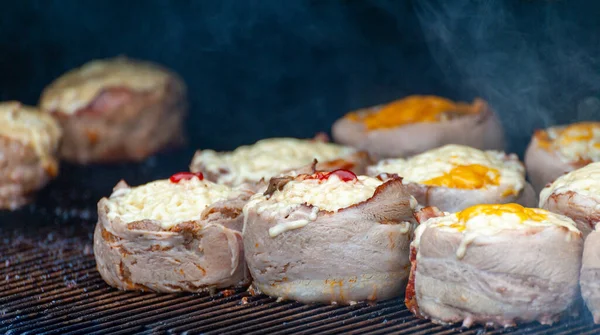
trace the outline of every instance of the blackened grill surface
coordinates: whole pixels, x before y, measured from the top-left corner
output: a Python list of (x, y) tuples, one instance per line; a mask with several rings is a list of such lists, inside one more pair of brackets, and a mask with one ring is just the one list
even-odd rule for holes
[(241, 289), (221, 291), (212, 296), (205, 294), (162, 294), (118, 291), (105, 284), (96, 271), (92, 245), (92, 234), (96, 219), (96, 203), (101, 197), (109, 194), (113, 186), (122, 178), (133, 185), (167, 177), (174, 172), (186, 170), (192, 155), (191, 151), (182, 151), (151, 158), (146, 163), (98, 167), (83, 167), (63, 166), (59, 178), (38, 195), (34, 203), (17, 212), (0, 214), (0, 334), (180, 334), (453, 334), (600, 334), (600, 328), (594, 326), (588, 313), (582, 313), (582, 317), (566, 320), (552, 327), (531, 324), (509, 329), (497, 329), (446, 327), (413, 317), (400, 298), (372, 304), (360, 303), (353, 306), (307, 305), (291, 301), (281, 302), (263, 295), (253, 296)]

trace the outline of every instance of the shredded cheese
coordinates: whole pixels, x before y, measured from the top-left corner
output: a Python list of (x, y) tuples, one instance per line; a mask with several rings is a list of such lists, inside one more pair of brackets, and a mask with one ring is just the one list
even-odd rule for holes
[[(376, 190), (383, 182), (379, 179), (366, 176), (358, 176), (355, 180), (343, 181), (334, 174), (325, 180), (315, 179), (293, 180), (287, 183), (281, 190), (276, 190), (272, 195), (255, 194), (244, 208), (245, 219), (247, 219), (249, 210), (255, 210), (258, 215), (267, 215), (265, 219), (276, 219), (277, 223), (269, 229), (269, 235), (273, 237), (290, 230), (303, 227), (317, 219), (320, 210), (335, 212), (367, 200), (373, 196)], [(299, 205), (306, 205), (313, 206), (310, 214), (304, 218), (294, 218), (286, 219)], [(412, 198), (410, 204), (413, 209), (417, 206), (416, 200)]]
[(591, 162), (600, 161), (600, 122), (582, 122), (564, 126), (552, 127), (545, 130), (539, 130), (534, 135), (538, 144), (542, 149), (553, 152), (556, 152), (563, 161), (579, 165), (584, 165)]
[(598, 197), (600, 194), (600, 162), (592, 163), (586, 166), (568, 173), (559, 177), (555, 181), (540, 192), (540, 201), (539, 206), (543, 207), (546, 203), (549, 197), (553, 194), (562, 194), (571, 191), (589, 197)]
[[(356, 150), (352, 148), (335, 144), (294, 138), (272, 138), (259, 141), (252, 145), (242, 146), (231, 152), (221, 153), (210, 150), (204, 150), (195, 156), (192, 162), (192, 166), (204, 165), (204, 171), (211, 172), (219, 176), (217, 182), (235, 185), (250, 181), (258, 181), (263, 178), (268, 179), (279, 174), (284, 171), (308, 165), (315, 159), (322, 162), (338, 159), (356, 152)], [(225, 170), (229, 173), (220, 173)]]
[(394, 101), (383, 106), (377, 111), (368, 113), (360, 112), (352, 112), (346, 115), (348, 119), (363, 123), (368, 130), (392, 128), (414, 123), (428, 123), (444, 121), (444, 117), (448, 117), (447, 113), (468, 114), (477, 114), (479, 111), (475, 104), (472, 105), (460, 102), (456, 103), (447, 99), (435, 96), (426, 96), (415, 95)]
[(117, 189), (109, 198), (107, 204), (109, 209), (108, 218), (113, 219), (118, 217), (125, 223), (129, 223), (144, 220), (154, 220), (165, 229), (169, 229), (179, 223), (199, 219), (203, 211), (209, 206), (219, 201), (226, 200), (233, 192), (230, 187), (195, 178), (185, 179), (175, 183), (168, 180), (159, 180), (138, 187)]
[(43, 95), (40, 103), (42, 110), (50, 112), (60, 112), (66, 114), (73, 114), (85, 107), (105, 88), (122, 87), (141, 92), (150, 91), (165, 86), (171, 74), (157, 66), (147, 62), (136, 61), (121, 57), (108, 59), (92, 61), (68, 72), (53, 82), (46, 90)]
[(452, 144), (431, 150), (407, 159), (388, 159), (380, 161), (377, 165), (369, 167), (369, 173), (375, 175), (383, 173), (393, 173), (402, 176), (405, 182), (409, 182), (432, 186), (438, 186), (462, 189), (484, 189), (498, 187), (504, 190), (503, 195), (518, 195), (525, 185), (525, 170), (522, 164), (516, 159), (505, 159), (505, 153), (497, 151), (483, 151), (466, 146)]

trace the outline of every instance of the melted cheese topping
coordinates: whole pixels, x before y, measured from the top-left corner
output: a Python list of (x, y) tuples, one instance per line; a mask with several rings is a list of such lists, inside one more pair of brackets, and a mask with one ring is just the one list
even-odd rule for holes
[[(218, 183), (226, 183), (236, 185), (248, 181), (258, 181), (263, 178), (267, 179), (278, 175), (284, 171), (308, 165), (316, 158), (320, 162), (334, 160), (355, 153), (355, 149), (335, 144), (294, 138), (272, 138), (259, 141), (252, 145), (242, 146), (231, 152), (219, 153), (212, 150), (203, 150), (193, 158), (192, 166), (202, 164), (205, 171), (219, 174)], [(230, 172), (221, 175), (222, 169)]]
[(460, 212), (439, 217), (435, 217), (428, 220), (417, 228), (415, 235), (415, 244), (418, 245), (423, 231), (428, 227), (436, 227), (446, 230), (463, 233), (464, 237), (457, 251), (457, 257), (461, 258), (465, 255), (467, 246), (478, 236), (493, 236), (505, 230), (521, 230), (536, 227), (544, 228), (553, 226), (564, 227), (572, 232), (579, 233), (579, 231), (572, 220), (564, 216), (552, 213), (546, 210), (535, 208), (526, 208), (517, 204), (487, 204), (472, 206)]
[(334, 212), (366, 200), (372, 197), (377, 187), (383, 183), (380, 179), (364, 176), (358, 176), (358, 180), (346, 181), (342, 181), (335, 175), (331, 175), (328, 179), (324, 180), (312, 179), (308, 179), (300, 181), (289, 181), (282, 190), (275, 192), (271, 195), (270, 200), (285, 206), (304, 204), (316, 206), (323, 210)]
[(444, 121), (448, 118), (450, 113), (465, 115), (478, 113), (479, 111), (475, 104), (472, 105), (460, 102), (456, 103), (447, 99), (435, 96), (426, 96), (414, 95), (387, 104), (381, 107), (378, 111), (369, 113), (356, 112), (352, 112), (346, 115), (348, 119), (361, 122), (365, 124), (366, 128), (370, 130), (392, 128), (408, 124), (417, 123), (428, 123)]
[[(270, 237), (274, 237), (286, 231), (303, 227), (316, 220), (319, 210), (335, 212), (367, 200), (373, 196), (376, 190), (383, 183), (380, 179), (364, 176), (358, 176), (358, 179), (344, 182), (335, 175), (331, 175), (328, 179), (324, 180), (315, 179), (295, 180), (288, 182), (281, 190), (277, 190), (271, 195), (255, 194), (243, 209), (246, 219), (248, 211), (252, 208), (260, 215), (268, 213), (271, 218), (278, 218), (287, 217), (294, 209), (303, 204), (314, 206), (311, 213), (307, 219), (293, 220), (281, 220), (269, 230)], [(418, 205), (415, 199), (411, 197), (410, 208), (414, 208)]]
[(439, 186), (462, 189), (484, 189), (501, 186), (505, 190), (503, 195), (518, 194), (522, 190), (525, 184), (525, 170), (522, 164), (516, 160), (505, 160), (505, 153), (497, 151), (483, 151), (466, 146), (458, 145), (447, 145), (406, 159), (392, 159), (382, 160), (376, 165), (369, 168), (370, 174), (393, 173), (403, 177), (405, 182), (409, 182), (433, 186)]
[(164, 229), (168, 229), (182, 222), (199, 219), (203, 211), (209, 206), (219, 201), (226, 200), (232, 193), (232, 189), (224, 185), (220, 185), (197, 178), (193, 178), (175, 183), (166, 180), (159, 180), (138, 187), (117, 189), (110, 197), (107, 203), (109, 210), (108, 219), (120, 218), (125, 224), (142, 220), (156, 220)]
[(46, 168), (54, 174), (57, 172), (57, 166), (53, 157), (57, 150), (62, 133), (60, 127), (51, 116), (41, 113), (33, 107), (25, 106), (18, 102), (12, 101), (8, 102), (0, 103), (0, 135), (19, 142), (24, 145), (32, 147), (35, 152), (42, 161), (42, 164), (47, 164)]
[(544, 188), (540, 193), (540, 201), (539, 206), (541, 207), (545, 205), (549, 197), (553, 194), (562, 194), (571, 191), (585, 196), (597, 198), (600, 194), (600, 162), (596, 162), (588, 165), (582, 168), (573, 171), (558, 178), (550, 185)]
[(171, 74), (157, 66), (147, 62), (136, 61), (121, 57), (103, 60), (96, 60), (85, 64), (81, 67), (71, 70), (56, 80), (45, 90), (40, 103), (41, 107), (44, 111), (74, 114), (79, 110), (88, 106), (102, 90), (107, 88), (124, 87), (141, 92), (153, 90), (166, 85)]
[(582, 122), (566, 126), (552, 127), (545, 130), (538, 131), (533, 135), (537, 140), (540, 147), (548, 151), (557, 152), (559, 156), (563, 161), (580, 165), (584, 165), (596, 161), (600, 161), (600, 122)]

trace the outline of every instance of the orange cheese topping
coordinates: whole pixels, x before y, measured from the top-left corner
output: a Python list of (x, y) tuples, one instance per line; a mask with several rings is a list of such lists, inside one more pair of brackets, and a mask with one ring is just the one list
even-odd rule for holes
[(467, 222), (472, 219), (479, 216), (497, 216), (499, 217), (505, 214), (513, 214), (517, 216), (519, 220), (518, 224), (527, 221), (541, 222), (547, 219), (547, 214), (543, 211), (530, 208), (527, 208), (515, 203), (510, 203), (506, 204), (488, 204), (476, 205), (463, 210), (463, 211), (456, 213), (458, 221), (448, 226), (462, 232), (466, 229)]
[(445, 173), (441, 176), (426, 181), (421, 184), (433, 186), (440, 186), (452, 188), (469, 189), (478, 189), (485, 188), (489, 186), (497, 186), (500, 182), (500, 172), (496, 169), (477, 164), (473, 164), (469, 165), (460, 165)]
[(377, 111), (372, 113), (351, 112), (346, 115), (348, 119), (359, 122), (363, 122), (368, 130), (391, 128), (414, 123), (430, 123), (442, 121), (447, 117), (446, 113), (470, 114), (474, 114), (478, 113), (478, 109), (473, 105), (459, 102), (457, 103), (445, 98), (434, 96), (429, 96), (413, 95), (387, 104)]
[(552, 127), (545, 130), (539, 130), (535, 132), (534, 136), (537, 140), (538, 146), (547, 151), (555, 151), (568, 161), (574, 163), (581, 165), (585, 165), (600, 158), (600, 122), (581, 122), (562, 127)]
[(514, 214), (518, 216), (521, 221), (531, 220), (532, 221), (540, 222), (546, 219), (547, 215), (543, 212), (537, 211), (531, 208), (527, 208), (515, 203), (509, 203), (507, 204), (483, 204), (470, 207), (456, 214), (459, 221), (464, 223), (476, 216), (485, 215), (487, 216), (492, 215), (500, 216), (503, 214)]

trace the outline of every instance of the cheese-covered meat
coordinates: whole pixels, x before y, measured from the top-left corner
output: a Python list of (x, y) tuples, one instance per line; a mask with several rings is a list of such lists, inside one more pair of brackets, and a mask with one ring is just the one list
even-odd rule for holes
[(195, 155), (190, 167), (191, 171), (204, 171), (208, 179), (224, 184), (236, 185), (246, 182), (255, 182), (277, 176), (285, 172), (301, 168), (312, 163), (315, 159), (319, 162), (318, 166), (320, 170), (345, 168), (360, 173), (369, 159), (365, 153), (361, 153), (352, 148), (322, 141), (317, 139), (313, 140), (290, 138), (272, 138), (259, 141), (251, 145), (241, 146), (231, 152), (218, 152), (211, 150), (199, 150)]
[(247, 268), (244, 261), (241, 231), (243, 223), (242, 208), (253, 193), (244, 187), (234, 189), (204, 180), (202, 174), (179, 173), (166, 180), (160, 180), (136, 187), (130, 187), (123, 183), (118, 184), (110, 198), (103, 198), (98, 204), (99, 219), (94, 236), (94, 249), (98, 270), (107, 283), (120, 289), (151, 290), (163, 292), (196, 291), (248, 284)]
[(58, 124), (49, 116), (41, 113), (33, 107), (26, 106), (16, 101), (0, 103), (0, 208), (13, 210), (25, 204), (33, 193), (44, 186), (47, 182), (58, 174), (58, 167), (57, 152), (62, 133)]
[(525, 180), (525, 168), (516, 155), (508, 155), (503, 152), (495, 151), (485, 151), (462, 145), (446, 145), (409, 158), (386, 159), (366, 169), (369, 175), (390, 174), (396, 174), (402, 177), (404, 183), (413, 196), (424, 206), (435, 206), (444, 211), (455, 212), (476, 204), (489, 203), (503, 203), (518, 202), (528, 206), (534, 206), (537, 200), (534, 192)]
[(418, 203), (406, 191), (399, 177), (383, 181), (377, 178), (358, 176), (347, 170), (337, 170), (332, 172), (318, 172), (291, 177), (272, 178), (266, 193), (254, 195), (244, 208), (246, 220), (243, 232), (246, 258), (257, 289), (269, 295), (306, 302), (333, 302), (346, 304), (358, 301), (386, 299), (400, 294), (408, 276), (408, 247), (412, 230), (413, 210)]
[(186, 88), (182, 81), (177, 75), (162, 67), (151, 63), (119, 57), (92, 61), (68, 72), (54, 81), (44, 90), (40, 102), (41, 109), (55, 117), (60, 122), (65, 134), (60, 151), (63, 158), (82, 164), (102, 162), (129, 161), (139, 161), (169, 146), (180, 144), (183, 139), (183, 119), (187, 113)]
[(526, 153), (525, 160), (529, 176), (536, 191), (540, 190), (563, 174), (584, 166), (592, 162), (600, 160), (600, 122), (582, 122), (569, 125), (552, 127), (542, 130), (536, 131), (528, 148)]
[(600, 221), (600, 162), (590, 164), (582, 168), (575, 170), (557, 178), (554, 182), (543, 189), (540, 194), (540, 198), (539, 207), (547, 209), (553, 212), (568, 216), (576, 222), (578, 229), (582, 231), (584, 237), (593, 230), (597, 222)]
[(332, 128), (333, 137), (337, 142), (365, 150), (377, 157), (404, 157), (413, 155), (447, 144), (459, 144), (468, 145), (482, 149), (504, 149), (504, 137), (501, 124), (495, 115), (483, 100), (477, 99), (471, 104), (459, 102), (454, 102), (444, 98), (433, 96), (416, 96), (408, 97), (383, 105), (365, 109), (350, 113), (337, 121)]
[(538, 321), (544, 324), (551, 324), (568, 312), (578, 299), (578, 284), (583, 242), (582, 235), (569, 218), (541, 209), (523, 207), (517, 204), (488, 204), (474, 206), (453, 214), (448, 213), (431, 216), (416, 229), (411, 254), (412, 270), (406, 293), (406, 306), (418, 316), (443, 324), (462, 322), (467, 327), (475, 323), (510, 326), (518, 322)]

